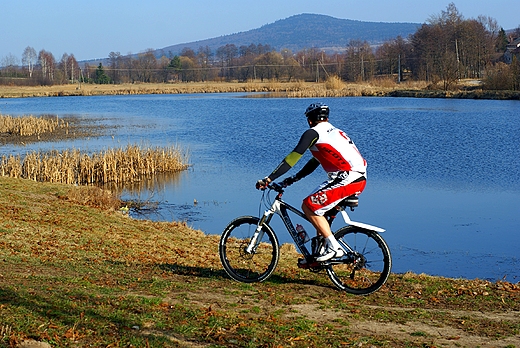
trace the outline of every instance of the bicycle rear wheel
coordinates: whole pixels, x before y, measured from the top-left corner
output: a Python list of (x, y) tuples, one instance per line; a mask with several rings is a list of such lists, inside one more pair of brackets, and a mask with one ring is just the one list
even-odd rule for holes
[(221, 237), (219, 245), (219, 256), (225, 271), (234, 280), (248, 283), (265, 281), (272, 274), (277, 265), (279, 258), (279, 244), (277, 238), (271, 228), (265, 225), (262, 228), (261, 239), (252, 253), (247, 253), (246, 249), (249, 244), (259, 222), (259, 218), (251, 216), (243, 216), (232, 221), (225, 229)]
[(343, 259), (331, 261), (326, 268), (328, 276), (336, 287), (352, 294), (363, 295), (369, 294), (376, 291), (381, 288), (388, 279), (391, 269), (391, 256), (390, 251), (385, 241), (377, 232), (352, 226), (347, 226), (340, 229), (335, 233), (335, 237), (345, 250), (350, 250), (345, 246), (348, 245), (354, 252), (348, 252)]

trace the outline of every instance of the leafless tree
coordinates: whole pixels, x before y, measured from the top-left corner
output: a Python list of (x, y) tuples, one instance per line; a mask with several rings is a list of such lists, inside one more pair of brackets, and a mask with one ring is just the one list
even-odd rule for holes
[(76, 83), (74, 82), (80, 79), (80, 70), (79, 65), (73, 54), (69, 54), (67, 62), (68, 70), (68, 78), (70, 79), (71, 83)]
[(222, 77), (224, 77), (228, 80), (231, 80), (233, 76), (233, 67), (235, 66), (234, 62), (238, 55), (238, 48), (233, 44), (227, 44), (224, 46), (222, 46), (217, 49), (216, 54), (222, 68), (221, 73)]
[(213, 61), (213, 54), (209, 46), (200, 46), (197, 55), (198, 64), (201, 69), (201, 81), (207, 81), (216, 77), (211, 73), (211, 68)]
[(0, 65), (3, 66), (5, 71), (8, 76), (12, 76), (15, 72), (16, 66), (17, 66), (19, 61), (18, 61), (17, 57), (10, 53), (8, 55), (3, 58), (2, 59)]
[(263, 81), (265, 79), (280, 79), (281, 68), (283, 65), (283, 58), (281, 54), (277, 52), (268, 52), (261, 55), (255, 60), (256, 72), (257, 76)]
[(64, 53), (59, 63), (60, 77), (60, 83), (66, 83), (66, 82), (68, 79), (68, 59), (69, 55), (66, 53)]
[(400, 36), (399, 35), (396, 39), (387, 41), (376, 49), (375, 54), (377, 65), (377, 74), (387, 76), (396, 76), (396, 82), (404, 81), (404, 71), (410, 71), (409, 60), (412, 54), (411, 53), (411, 46), (409, 42)]
[(32, 78), (33, 71), (34, 69), (34, 65), (36, 62), (38, 57), (37, 56), (35, 49), (29, 46), (27, 46), (24, 51), (22, 55), (22, 64), (27, 67), (29, 73), (29, 77)]
[(346, 81), (364, 81), (370, 78), (374, 75), (375, 67), (375, 56), (368, 41), (352, 40), (346, 50), (342, 76)]
[(122, 58), (120, 52), (110, 52), (109, 54), (110, 66), (110, 76), (113, 82), (115, 83), (119, 83), (120, 81), (120, 76), (119, 72), (121, 68)]
[(138, 59), (134, 61), (134, 66), (136, 69), (137, 77), (140, 82), (151, 82), (154, 71), (157, 65), (157, 61), (153, 53), (153, 49), (147, 49), (144, 53), (138, 54)]
[(45, 51), (46, 50), (41, 50), (38, 55), (38, 60), (41, 68), (42, 80), (41, 82), (45, 84), (49, 84), (53, 82), (55, 74), (55, 68), (56, 64), (55, 59), (51, 52)]
[(199, 80), (197, 72), (200, 70), (196, 69), (196, 64), (193, 59), (186, 56), (181, 56), (179, 57), (180, 61), (180, 65), (181, 67), (180, 72), (181, 80), (186, 82), (191, 81), (195, 81)]
[(170, 61), (167, 57), (163, 55), (162, 57), (157, 60), (157, 70), (158, 68), (157, 79), (161, 82), (168, 82), (169, 72), (168, 66), (169, 66)]

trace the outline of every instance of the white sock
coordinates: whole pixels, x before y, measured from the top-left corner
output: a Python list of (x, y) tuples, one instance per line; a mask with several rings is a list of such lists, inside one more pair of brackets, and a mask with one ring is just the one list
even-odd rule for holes
[(331, 235), (325, 239), (327, 244), (328, 244), (330, 248), (334, 250), (341, 249), (341, 247), (337, 240), (334, 236), (335, 235)]

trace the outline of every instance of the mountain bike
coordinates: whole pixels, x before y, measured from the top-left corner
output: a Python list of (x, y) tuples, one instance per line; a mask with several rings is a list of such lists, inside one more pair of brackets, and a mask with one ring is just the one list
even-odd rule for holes
[[(352, 211), (359, 205), (357, 196), (349, 196), (325, 214), (330, 226), (339, 213), (347, 224), (333, 233), (345, 252), (343, 257), (317, 263), (315, 258), (320, 254), (320, 250), (325, 247), (324, 237), (302, 238), (290, 219), (290, 213), (308, 221), (304, 213), (286, 202), (282, 198), (285, 188), (283, 184), (271, 182), (263, 193), (261, 201), (267, 208), (261, 217), (249, 216), (242, 216), (231, 221), (223, 231), (219, 244), (219, 255), (225, 272), (234, 280), (247, 283), (262, 282), (271, 276), (279, 262), (280, 250), (278, 238), (270, 224), (272, 217), (278, 215), (304, 258), (299, 260), (298, 266), (314, 272), (325, 271), (332, 282), (339, 290), (358, 295), (365, 295), (375, 292), (383, 286), (389, 277), (392, 262), (389, 248), (380, 234), (384, 229), (351, 220), (346, 210), (349, 207)], [(270, 197), (273, 190), (276, 194), (274, 200)]]

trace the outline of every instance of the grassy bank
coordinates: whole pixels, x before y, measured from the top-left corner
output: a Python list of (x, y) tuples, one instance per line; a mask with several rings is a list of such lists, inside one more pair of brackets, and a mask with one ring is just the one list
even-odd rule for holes
[[(246, 285), (229, 280), (222, 271), (217, 252), (219, 237), (194, 230), (182, 223), (139, 221), (131, 219), (105, 205), (90, 201), (85, 205), (76, 198), (91, 195), (88, 189), (61, 184), (39, 183), (28, 180), (0, 177), (0, 346), (13, 347), (28, 339), (46, 342), (55, 347), (75, 346), (176, 347), (250, 346), (279, 347), (367, 346), (384, 347), (520, 347), (520, 286), (516, 284), (475, 280), (450, 279), (410, 274), (393, 274), (381, 290), (367, 298), (350, 295), (336, 291), (324, 274), (315, 274), (296, 268), (297, 255), (293, 247), (284, 245), (280, 265), (271, 279), (261, 284)], [(215, 226), (216, 232), (224, 226)]]
[(167, 83), (104, 85), (83, 84), (79, 85), (75, 84), (51, 86), (0, 86), (0, 98), (68, 96), (126, 95), (151, 94), (219, 93), (250, 92), (267, 92), (280, 97), (339, 97), (362, 96), (387, 96), (453, 98), (496, 99), (520, 99), (520, 91), (486, 91), (473, 87), (469, 88), (463, 80), (460, 84), (460, 88), (452, 91), (443, 91), (429, 86), (424, 82), (405, 82), (400, 84), (387, 80), (379, 80), (361, 83), (345, 83), (331, 76), (325, 83), (313, 83), (300, 81), (288, 82), (267, 81), (231, 82), (181, 83)]

